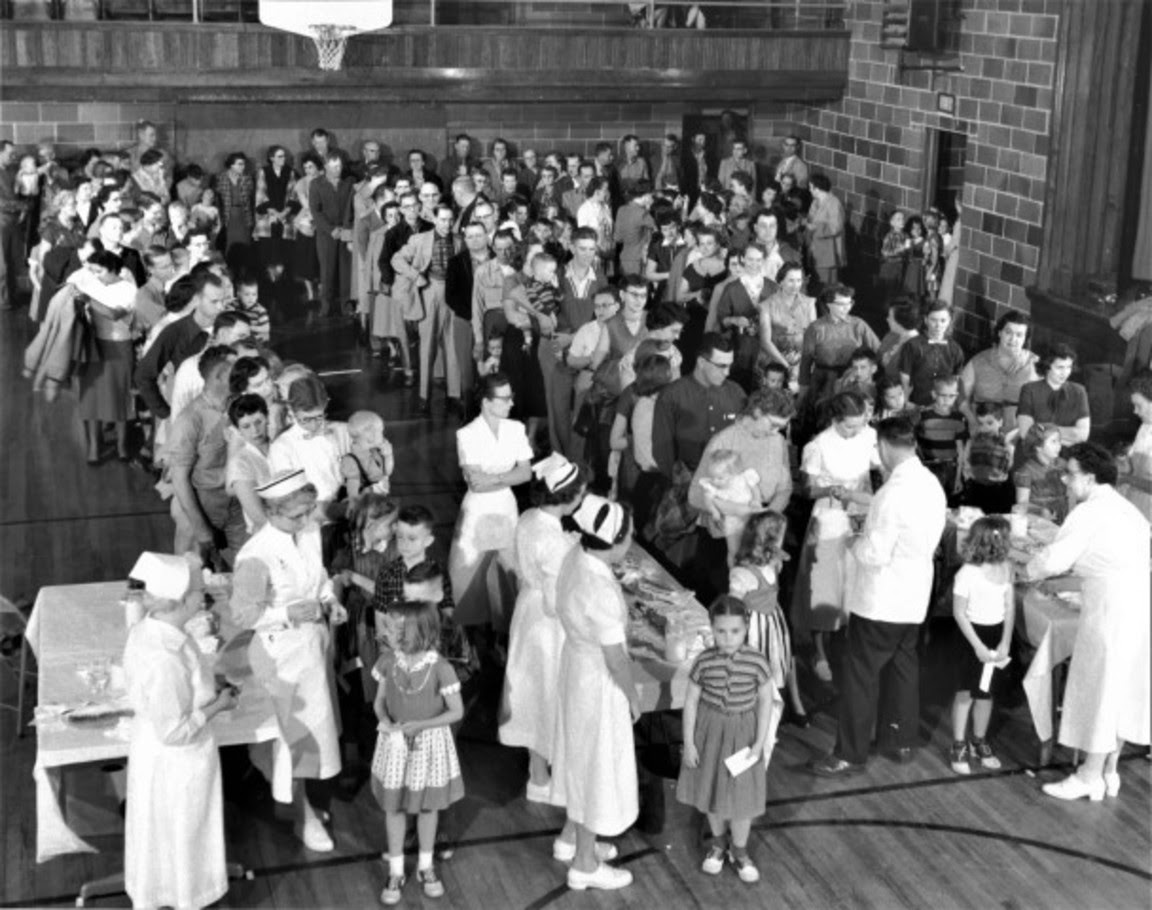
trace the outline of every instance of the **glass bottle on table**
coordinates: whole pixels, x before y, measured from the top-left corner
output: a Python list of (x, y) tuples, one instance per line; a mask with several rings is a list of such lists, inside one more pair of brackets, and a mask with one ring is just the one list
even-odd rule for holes
[(144, 583), (135, 579), (129, 579), (125, 593), (122, 597), (120, 602), (124, 611), (126, 628), (130, 629), (144, 617), (145, 613), (143, 598), (144, 598)]

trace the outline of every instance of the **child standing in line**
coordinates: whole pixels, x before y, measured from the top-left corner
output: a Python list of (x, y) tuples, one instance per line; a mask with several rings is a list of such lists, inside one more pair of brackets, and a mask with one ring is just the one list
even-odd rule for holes
[(742, 599), (749, 611), (748, 644), (765, 655), (768, 660), (774, 686), (779, 690), (786, 689), (792, 713), (789, 722), (801, 728), (808, 726), (809, 720), (800, 698), (789, 630), (779, 604), (779, 577), (782, 564), (790, 558), (784, 550), (784, 538), (787, 528), (787, 519), (776, 511), (750, 517), (736, 559), (736, 566), (729, 575), (730, 594)]
[(477, 369), (478, 375), (482, 377), (499, 371), (503, 355), (504, 341), (503, 334), (493, 330), (485, 340), (485, 359), (479, 363)]
[(919, 417), (919, 410), (914, 406), (908, 404), (906, 391), (903, 384), (898, 381), (887, 381), (880, 386), (877, 397), (878, 405), (872, 421), (876, 426), (883, 420), (893, 417), (904, 417), (915, 423)]
[(940, 482), (948, 499), (948, 507), (955, 507), (962, 487), (962, 480), (959, 469), (968, 435), (967, 418), (955, 407), (960, 393), (958, 377), (937, 377), (933, 382), (931, 406), (921, 409), (916, 428), (916, 437), (921, 460)]
[(460, 684), (449, 663), (436, 652), (440, 631), (439, 613), (434, 603), (405, 601), (393, 608), (400, 621), (393, 641), (394, 649), (382, 653), (373, 671), (379, 683), (374, 705), (379, 733), (371, 770), (371, 790), (385, 813), (388, 847), (389, 878), (379, 898), (385, 906), (399, 903), (406, 880), (404, 865), (404, 844), (408, 814), (417, 816), (418, 851), (417, 875), (426, 897), (439, 899), (445, 890), (434, 869), (433, 854), (439, 813), (464, 797), (464, 787), (450, 726), (463, 718)]
[[(683, 763), (677, 786), (677, 799), (706, 814), (714, 841), (701, 866), (706, 875), (720, 874), (726, 858), (734, 865), (742, 882), (758, 882), (760, 873), (748, 854), (747, 843), (752, 821), (764, 812), (766, 801), (765, 749), (770, 730), (773, 695), (771, 673), (766, 657), (746, 644), (749, 617), (742, 600), (721, 594), (709, 609), (715, 645), (702, 653), (692, 665), (683, 713), (684, 743)], [(745, 749), (750, 750), (751, 765), (734, 777), (724, 761)], [(729, 834), (730, 846), (724, 842)]]
[(965, 498), (968, 504), (979, 508), (986, 514), (1004, 514), (1010, 511), (1015, 499), (1015, 492), (1010, 479), (1014, 448), (1004, 434), (1003, 406), (997, 402), (981, 402), (976, 405), (976, 432), (965, 446), (962, 470), (966, 481)]
[(370, 673), (377, 660), (376, 625), (372, 602), (376, 575), (382, 566), (396, 555), (393, 542), (394, 527), (399, 511), (396, 501), (380, 494), (364, 493), (349, 511), (349, 546), (338, 552), (333, 562), (332, 577), (341, 592), (340, 598), (348, 613), (348, 622), (342, 627), (353, 640), (338, 643), (341, 676), (360, 669), (364, 708), (373, 702), (377, 686)]
[(394, 469), (393, 447), (384, 437), (384, 421), (377, 413), (369, 411), (357, 411), (350, 416), (347, 426), (351, 444), (349, 453), (341, 458), (340, 469), (344, 479), (349, 503), (354, 504), (357, 498), (365, 492), (387, 494), (390, 490), (390, 476)]
[(905, 213), (897, 210), (892, 213), (889, 219), (890, 231), (883, 237), (881, 249), (881, 261), (878, 279), (881, 288), (888, 298), (892, 298), (903, 290), (904, 276), (911, 250), (911, 241), (905, 230), (906, 218)]
[(926, 290), (925, 260), (926, 252), (926, 238), (924, 220), (917, 214), (907, 220), (907, 231), (909, 240), (908, 257), (904, 274), (904, 290), (916, 301), (922, 301)]
[[(986, 739), (994, 695), (1009, 655), (1014, 621), (1013, 567), (1009, 561), (1010, 524), (1003, 516), (989, 516), (974, 521), (963, 551), (965, 563), (955, 577), (953, 588), (953, 614), (968, 646), (958, 658), (958, 687), (952, 706), (953, 743), (950, 752), (951, 769), (958, 774), (970, 774), (970, 762), (978, 762), (984, 769), (997, 770), (1002, 766)], [(972, 738), (966, 736), (970, 714), (972, 719)], [(989, 664), (993, 667), (990, 678), (984, 675)]]

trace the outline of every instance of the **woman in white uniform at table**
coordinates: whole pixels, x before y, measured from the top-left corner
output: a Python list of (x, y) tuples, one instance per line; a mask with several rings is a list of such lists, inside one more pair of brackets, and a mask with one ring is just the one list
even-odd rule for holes
[[(255, 629), (248, 653), (255, 682), (265, 687), (272, 698), (284, 740), (272, 744), (272, 750), (283, 749), (286, 742), (291, 758), (294, 800), (299, 803), (302, 819), (302, 839), (308, 850), (328, 852), (335, 847), (316, 809), (308, 801), (302, 778), (327, 779), (339, 773), (342, 766), (335, 708), (329, 625), (343, 623), (345, 615), (322, 563), (320, 529), (317, 520), (317, 492), (302, 470), (281, 472), (256, 490), (264, 503), (268, 521), (245, 544), (236, 557), (231, 608), (236, 625)], [(267, 747), (254, 747), (253, 762), (272, 780), (275, 752), (270, 765)]]
[(562, 529), (562, 518), (576, 511), (587, 486), (580, 468), (557, 452), (533, 466), (532, 499), (536, 506), (521, 515), (514, 534), (519, 587), (511, 624), (498, 740), (505, 745), (523, 747), (529, 750), (529, 779), (526, 796), (530, 801), (547, 802), (550, 788), (549, 764), (553, 758), (558, 678), (564, 631), (556, 610), (557, 580), (562, 562), (578, 538)]
[(236, 704), (233, 689), (217, 692), (212, 675), (204, 667), (199, 649), (182, 627), (202, 607), (203, 593), (198, 570), (184, 556), (143, 552), (129, 576), (144, 584), (146, 616), (130, 629), (123, 659), (129, 702), (134, 712), (128, 758), (125, 828), (125, 888), (135, 907), (200, 908), (216, 902), (227, 892), (222, 790), (218, 746), (209, 724), (212, 717)]
[(1118, 469), (1109, 453), (1093, 443), (1080, 443), (1070, 446), (1065, 481), (1075, 505), (1052, 543), (1033, 558), (1026, 568), (1029, 578), (1045, 578), (1071, 571), (1073, 578), (1053, 579), (1040, 586), (1047, 594), (1070, 588), (1081, 590), (1082, 605), (1066, 684), (1058, 742), (1087, 754), (1083, 763), (1070, 777), (1042, 786), (1047, 795), (1066, 800), (1087, 797), (1094, 801), (1117, 794), (1121, 784), (1116, 763), (1125, 742), (1150, 743), (1150, 566), (1149, 525), (1137, 509), (1114, 489)]
[(449, 574), (456, 602), (456, 621), (463, 626), (490, 624), (499, 631), (507, 631), (512, 597), (511, 574), (515, 567), (513, 551), (515, 529), (519, 514), (512, 488), (529, 480), (533, 454), (523, 423), (507, 418), (515, 401), (508, 376), (495, 372), (481, 379), (481, 414), (457, 432), (458, 461), (468, 487), (461, 508), (449, 556)]
[(640, 717), (639, 693), (633, 681), (626, 643), (628, 608), (612, 567), (623, 560), (632, 542), (632, 519), (628, 507), (588, 494), (573, 515), (564, 519), (564, 527), (580, 532), (580, 541), (564, 558), (557, 581), (557, 611), (565, 633), (560, 665), (550, 802), (567, 807), (567, 823), (552, 848), (555, 859), (572, 862), (566, 881), (571, 889), (619, 889), (631, 884), (632, 873), (603, 863), (617, 855), (614, 845), (595, 842), (597, 836), (615, 836), (624, 832), (638, 817), (638, 782), (632, 726)]

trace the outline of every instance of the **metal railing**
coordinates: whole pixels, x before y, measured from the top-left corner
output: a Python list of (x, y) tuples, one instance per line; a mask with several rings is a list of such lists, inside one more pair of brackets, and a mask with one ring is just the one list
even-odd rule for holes
[[(699, 29), (806, 30), (843, 29), (847, 0), (647, 0), (631, 3), (618, 0), (409, 0), (394, 0), (394, 26), (493, 26), (555, 28), (586, 27), (657, 29)], [(259, 0), (0, 0), (0, 18), (21, 21), (128, 21), (216, 23), (258, 23)]]

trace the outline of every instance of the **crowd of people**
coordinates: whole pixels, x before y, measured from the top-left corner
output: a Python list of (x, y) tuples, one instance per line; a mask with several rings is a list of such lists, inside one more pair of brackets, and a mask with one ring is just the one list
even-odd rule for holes
[[(876, 283), (888, 299), (883, 337), (852, 312), (856, 292), (844, 284), (844, 211), (827, 176), (810, 170), (791, 136), (769, 178), (737, 135), (719, 161), (705, 136), (664, 138), (650, 161), (636, 136), (598, 145), (593, 159), (494, 143), (483, 160), (463, 135), (437, 170), (423, 151), (410, 151), (403, 171), (382, 161), (380, 143), (365, 142), (355, 162), (318, 128), (296, 171), (281, 145), (256, 169), (237, 151), (213, 180), (157, 146), (155, 126), (142, 123), (133, 149), (86, 157), (70, 172), (44, 146), (10, 196), (0, 179), (5, 254), (17, 242), (30, 258), (38, 332), (25, 357), (28, 376), (50, 398), (75, 379), (90, 465), (104, 459), (105, 425), (113, 424), (116, 456), (155, 470), (174, 517), (173, 557), (150, 553), (132, 573), (146, 586), (149, 617), (132, 629), (124, 661), (141, 733), (133, 742), (127, 840), (128, 891), (137, 902), (203, 906), (223, 894), (223, 826), (210, 717), (236, 700), (200, 677), (181, 628), (203, 596), (193, 563), (232, 571), (231, 619), (254, 632), (249, 652), (254, 678), (273, 698), (296, 780), (333, 777), (343, 764), (335, 691), (368, 719), (372, 791), (385, 814), (389, 868), (383, 903), (402, 900), (407, 816), (417, 816), (417, 878), (429, 898), (444, 893), (434, 865), (439, 816), (464, 795), (452, 734), (487, 666), (504, 673), (500, 742), (529, 751), (527, 798), (567, 811), (553, 851), (573, 889), (626, 887), (632, 873), (607, 864), (639, 810), (633, 727), (641, 708), (628, 657), (629, 607), (619, 580), (636, 540), (709, 606), (712, 640), (690, 669), (678, 798), (706, 815), (714, 839), (701, 870), (759, 879), (747, 842), (750, 822), (765, 810), (765, 775), (783, 690), (791, 723), (808, 723), (793, 643), (819, 685), (839, 687), (836, 749), (810, 766), (824, 777), (854, 774), (864, 767), (875, 731), (904, 760), (917, 745), (919, 632), (941, 588), (961, 633), (949, 763), (959, 773), (1001, 765), (987, 729), (1013, 639), (1015, 582), (1079, 590), (1083, 605), (1059, 738), (1088, 757), (1072, 775), (1043, 789), (1059, 799), (1116, 795), (1122, 743), (1149, 743), (1149, 520), (1152, 515), (1152, 372), (1136, 372), (1128, 390), (1142, 429), (1118, 457), (1092, 440), (1088, 399), (1067, 345), (1033, 353), (1029, 317), (1009, 310), (996, 323), (992, 348), (971, 355), (952, 336), (956, 236), (940, 218), (893, 216)], [(441, 376), (466, 489), (446, 561), (434, 556), (436, 515), (390, 494), (398, 452), (372, 410), (331, 421), (325, 382), (304, 363), (282, 361), (273, 346), (286, 326), (350, 313), (428, 415)], [(1037, 515), (1061, 527), (1026, 565), (1013, 561), (1009, 515)], [(977, 508), (954, 582), (937, 557), (948, 519)], [(313, 852), (334, 849), (327, 819), (296, 784), (302, 841)], [(174, 748), (203, 785), (196, 811), (168, 794), (186, 785), (164, 771)], [(731, 772), (724, 760), (745, 749), (745, 771)], [(252, 760), (271, 774), (267, 749)]]

